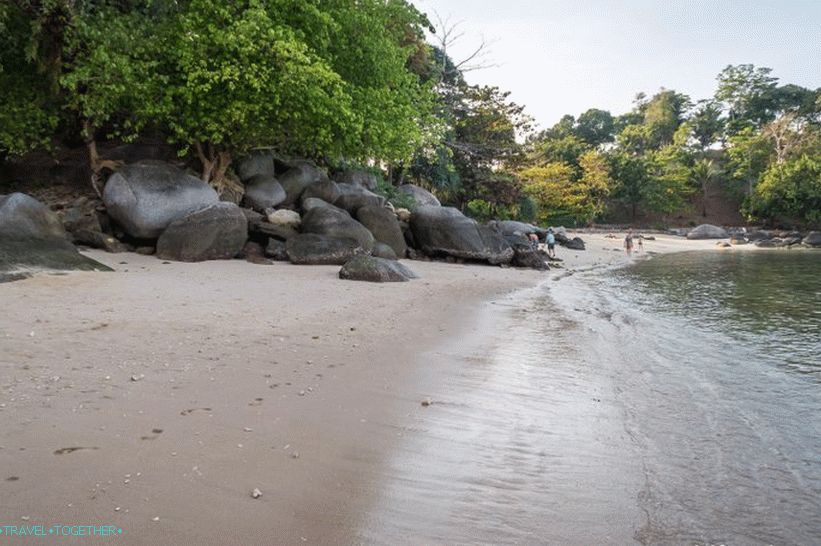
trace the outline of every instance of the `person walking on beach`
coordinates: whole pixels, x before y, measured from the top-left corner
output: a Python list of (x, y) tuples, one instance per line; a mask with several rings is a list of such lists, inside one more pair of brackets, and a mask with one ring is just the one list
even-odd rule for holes
[(549, 258), (556, 258), (555, 245), (555, 236), (552, 228), (549, 228), (546, 236), (545, 240), (547, 247), (547, 253)]
[(633, 246), (633, 234), (632, 230), (628, 230), (627, 234), (624, 240), (624, 247), (628, 255), (632, 254)]

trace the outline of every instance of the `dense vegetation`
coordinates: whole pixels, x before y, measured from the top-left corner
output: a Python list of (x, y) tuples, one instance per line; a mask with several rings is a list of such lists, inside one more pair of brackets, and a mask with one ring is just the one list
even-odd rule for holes
[(331, 167), (354, 164), (378, 166), (394, 185), (409, 180), (435, 189), (442, 199), (480, 217), (494, 216), (582, 224), (681, 211), (703, 203), (706, 190), (713, 185), (743, 196), (743, 212), (751, 219), (803, 225), (821, 224), (821, 91), (778, 82), (769, 69), (750, 65), (728, 66), (719, 76), (715, 97), (696, 102), (682, 93), (664, 89), (652, 96), (638, 95), (633, 110), (620, 116), (596, 109), (563, 118), (551, 128), (534, 134), (530, 117), (499, 88), (467, 84), (461, 67), (441, 49), (424, 42), (430, 21), (405, 0), (250, 0), (231, 2), (196, 0), (6, 0), (0, 10), (0, 161), (61, 141), (85, 144), (93, 174), (117, 167), (98, 154), (97, 142), (160, 134), (201, 169), (201, 176), (220, 189), (236, 184), (231, 168), (236, 158), (256, 147), (269, 147), (286, 156), (308, 157)]

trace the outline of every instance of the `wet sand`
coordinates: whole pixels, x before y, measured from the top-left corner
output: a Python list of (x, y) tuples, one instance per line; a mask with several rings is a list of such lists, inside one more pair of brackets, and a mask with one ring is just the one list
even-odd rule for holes
[[(583, 252), (558, 250), (565, 267), (546, 273), (473, 265), (407, 262), (422, 278), (413, 282), (381, 285), (337, 280), (338, 267), (257, 266), (238, 261), (178, 264), (132, 254), (89, 253), (118, 272), (42, 276), (0, 286), (0, 461), (0, 525), (95, 524), (123, 528), (120, 544), (267, 544), (380, 542), (380, 530), (397, 522), (375, 522), (400, 449), (417, 433), (418, 420), (428, 418), (445, 391), (455, 401), (463, 385), (450, 381), (453, 372), (481, 362), (481, 346), (506, 335), (492, 317), (515, 292), (581, 269), (627, 262), (619, 239), (583, 234), (589, 248)], [(645, 253), (715, 248), (714, 242), (661, 237), (645, 244)], [(440, 464), (437, 452), (422, 452), (408, 463), (430, 468)], [(420, 498), (408, 505), (407, 513), (425, 512)], [(65, 543), (89, 542), (84, 536)], [(434, 405), (420, 404), (430, 396)], [(251, 498), (256, 487), (263, 496)]]

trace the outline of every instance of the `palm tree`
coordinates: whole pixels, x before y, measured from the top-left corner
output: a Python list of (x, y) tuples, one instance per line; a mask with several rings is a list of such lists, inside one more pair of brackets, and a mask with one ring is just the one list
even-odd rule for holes
[(702, 195), (702, 216), (707, 217), (707, 188), (709, 184), (717, 178), (720, 174), (719, 170), (712, 159), (702, 158), (694, 164), (691, 169), (689, 178), (691, 183), (701, 189)]

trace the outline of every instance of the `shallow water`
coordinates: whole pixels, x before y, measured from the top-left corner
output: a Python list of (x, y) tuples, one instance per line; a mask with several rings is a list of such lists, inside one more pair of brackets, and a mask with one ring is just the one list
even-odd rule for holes
[(436, 544), (819, 544), (821, 538), (821, 253), (804, 252), (688, 253), (659, 257), (622, 270), (582, 272), (495, 306), (505, 310), (484, 316), (480, 352), (465, 358), (459, 341), (430, 359), (436, 370), (420, 382), (434, 403), (413, 415), (390, 467), (375, 506), (362, 525), (360, 540), (371, 543)]

